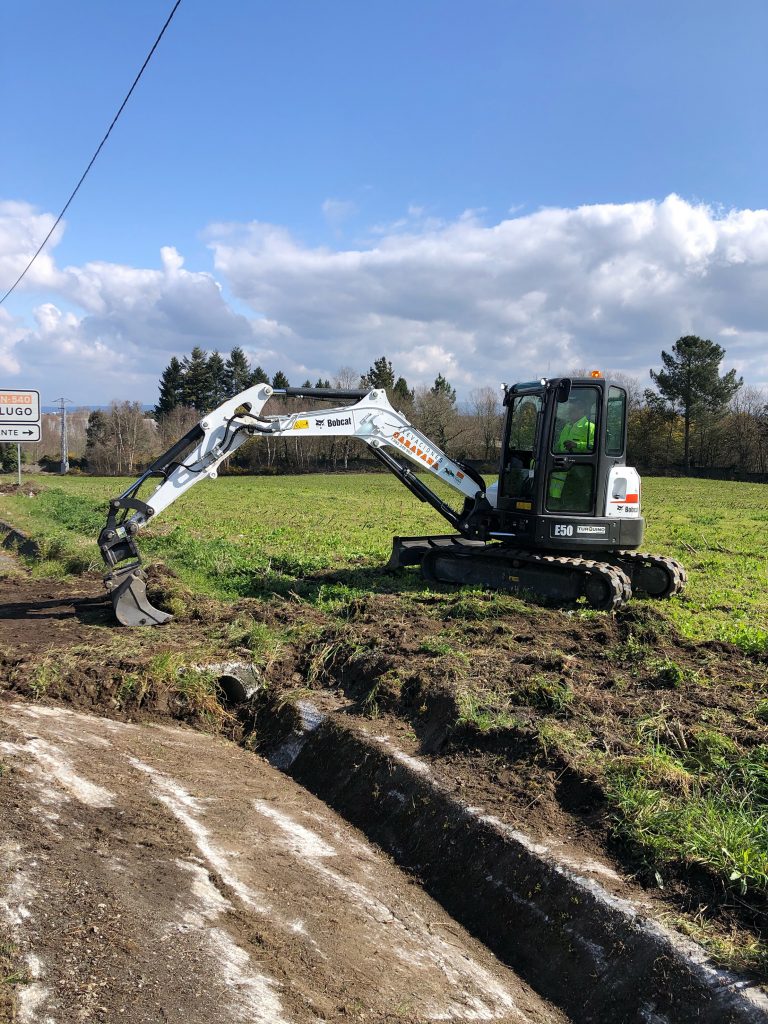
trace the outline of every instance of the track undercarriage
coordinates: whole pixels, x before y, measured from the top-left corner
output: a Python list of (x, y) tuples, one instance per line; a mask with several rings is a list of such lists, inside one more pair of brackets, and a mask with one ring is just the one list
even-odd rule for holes
[(429, 581), (457, 585), (478, 585), (498, 590), (531, 593), (557, 603), (575, 602), (583, 597), (590, 607), (601, 610), (616, 610), (630, 600), (634, 591), (656, 598), (665, 598), (681, 592), (685, 586), (686, 574), (682, 565), (669, 557), (631, 551), (621, 551), (594, 558), (576, 555), (533, 552), (496, 543), (468, 540), (460, 536), (394, 538), (392, 555), (386, 568), (395, 569), (410, 565), (420, 565), (423, 576)]

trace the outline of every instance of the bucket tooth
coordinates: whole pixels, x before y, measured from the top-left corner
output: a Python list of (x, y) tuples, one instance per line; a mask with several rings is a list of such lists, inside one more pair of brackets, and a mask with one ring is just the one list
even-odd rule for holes
[(131, 627), (137, 626), (160, 625), (167, 622), (172, 618), (170, 614), (156, 608), (149, 602), (146, 591), (146, 577), (142, 570), (135, 565), (130, 565), (105, 576), (104, 582), (112, 600), (114, 610), (117, 620), (123, 625)]

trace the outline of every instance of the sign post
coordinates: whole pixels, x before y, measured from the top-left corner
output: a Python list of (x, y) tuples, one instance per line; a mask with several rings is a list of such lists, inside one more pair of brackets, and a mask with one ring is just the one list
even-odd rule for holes
[(21, 485), (21, 442), (38, 443), (41, 439), (41, 417), (40, 398), (38, 390), (0, 389), (0, 441), (17, 443), (17, 461), (18, 481)]

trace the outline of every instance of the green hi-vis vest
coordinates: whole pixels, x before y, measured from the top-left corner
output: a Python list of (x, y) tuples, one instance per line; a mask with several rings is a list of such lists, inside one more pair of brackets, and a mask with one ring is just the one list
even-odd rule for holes
[[(566, 423), (560, 433), (555, 449), (557, 453), (567, 453), (566, 442), (573, 441), (573, 450), (579, 452), (591, 451), (594, 447), (595, 423), (585, 415), (574, 423)], [(550, 478), (550, 497), (557, 499), (561, 497), (567, 476), (568, 470), (554, 471)]]

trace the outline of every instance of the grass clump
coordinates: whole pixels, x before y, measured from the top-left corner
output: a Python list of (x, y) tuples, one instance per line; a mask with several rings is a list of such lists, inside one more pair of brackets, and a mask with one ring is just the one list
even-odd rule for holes
[(517, 697), (522, 702), (545, 711), (560, 713), (567, 711), (573, 702), (575, 697), (574, 691), (564, 679), (542, 675), (538, 675), (517, 691)]
[(487, 692), (477, 692), (465, 687), (456, 692), (456, 700), (458, 712), (457, 725), (471, 728), (483, 734), (518, 727), (522, 724), (519, 718), (510, 713), (504, 705), (506, 701), (505, 696), (497, 691)]
[(183, 703), (187, 711), (215, 731), (219, 731), (234, 719), (232, 713), (225, 708), (222, 702), (223, 695), (216, 673), (208, 670), (195, 668), (185, 668), (178, 675), (174, 689), (174, 697)]
[(435, 637), (426, 637), (420, 644), (418, 650), (423, 653), (435, 656), (452, 657), (467, 661), (467, 657), (463, 652), (459, 651), (447, 640)]
[(266, 671), (277, 661), (284, 649), (285, 644), (282, 636), (263, 622), (253, 621), (246, 627), (243, 639), (244, 644), (250, 651), (253, 662), (258, 662), (261, 668)]
[(42, 699), (59, 684), (62, 678), (61, 666), (58, 660), (51, 656), (45, 656), (34, 667), (29, 677), (28, 688), (34, 699)]

